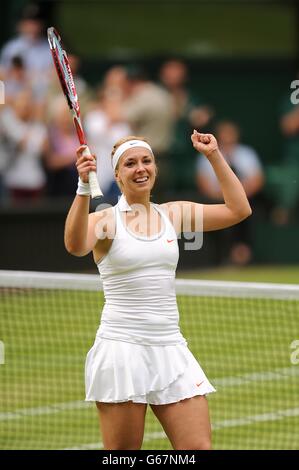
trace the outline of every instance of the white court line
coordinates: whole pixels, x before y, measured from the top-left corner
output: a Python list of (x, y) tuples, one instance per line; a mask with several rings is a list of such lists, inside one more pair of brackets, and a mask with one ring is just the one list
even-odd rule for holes
[(94, 404), (90, 402), (78, 401), (74, 401), (72, 402), (58, 403), (51, 405), (44, 406), (24, 409), (20, 409), (15, 411), (10, 412), (6, 412), (0, 413), (0, 421), (6, 421), (18, 419), (30, 416), (36, 416), (53, 414), (58, 413), (62, 411), (80, 409), (86, 409), (92, 406)]
[(237, 386), (246, 384), (246, 383), (271, 381), (276, 380), (281, 380), (285, 378), (294, 377), (299, 376), (299, 367), (292, 366), (290, 367), (280, 368), (268, 371), (250, 373), (242, 375), (238, 375), (227, 377), (211, 379), (211, 381), (216, 387), (223, 388)]
[[(268, 371), (246, 374), (238, 376), (234, 376), (211, 379), (211, 381), (216, 388), (224, 388), (244, 385), (248, 383), (257, 382), (262, 382), (286, 379), (286, 378), (299, 376), (299, 367), (292, 366), (290, 367), (276, 369), (272, 371)], [(21, 409), (14, 411), (0, 413), (0, 422), (19, 419), (30, 416), (35, 416), (55, 414), (63, 411), (79, 409), (86, 409), (92, 407), (93, 403), (81, 401), (74, 401), (72, 402), (59, 403), (38, 407)]]
[[(261, 422), (276, 421), (284, 419), (288, 417), (295, 417), (299, 416), (299, 408), (294, 408), (292, 409), (288, 409), (280, 410), (273, 412), (262, 414), (252, 415), (240, 418), (228, 420), (224, 420), (216, 422), (212, 424), (212, 431), (226, 428), (250, 425)], [(84, 450), (103, 449), (103, 445), (101, 442), (97, 442), (70, 448), (63, 450)], [(157, 432), (153, 433), (149, 433), (145, 434), (144, 438), (144, 442), (149, 441), (156, 439), (166, 439), (167, 437), (164, 432)]]
[(293, 408), (287, 409), (279, 410), (272, 412), (262, 414), (252, 415), (246, 416), (242, 418), (233, 419), (216, 422), (212, 425), (213, 430), (217, 429), (221, 429), (225, 428), (238, 426), (249, 425), (262, 422), (276, 421), (284, 419), (290, 417), (295, 417), (299, 416), (299, 408)]

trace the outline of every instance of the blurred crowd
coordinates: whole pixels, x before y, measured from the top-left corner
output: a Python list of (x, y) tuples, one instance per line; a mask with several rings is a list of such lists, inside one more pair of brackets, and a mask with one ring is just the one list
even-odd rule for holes
[[(19, 203), (39, 200), (45, 196), (60, 197), (73, 195), (77, 185), (77, 175), (75, 167), (77, 139), (64, 96), (61, 91), (46, 38), (44, 20), (37, 5), (29, 5), (25, 10), (18, 24), (18, 35), (4, 44), (0, 54), (0, 76), (5, 85), (5, 106), (1, 107), (0, 120), (0, 199)], [(110, 159), (110, 153), (114, 143), (122, 137), (132, 134), (143, 136), (149, 140), (156, 156), (159, 166), (158, 191), (160, 186), (164, 191), (178, 189), (191, 174), (193, 164), (185, 161), (185, 155), (190, 155), (189, 135), (194, 127), (203, 131), (213, 116), (213, 111), (188, 90), (188, 67), (180, 60), (171, 60), (162, 64), (157, 82), (150, 80), (146, 71), (137, 65), (125, 66), (115, 66), (106, 71), (98, 86), (92, 90), (80, 75), (80, 63), (77, 55), (69, 54), (70, 63), (79, 97), (84, 128), (90, 148), (97, 155), (100, 184), (109, 202), (116, 200), (118, 189), (114, 181)]]
[[(216, 134), (221, 151), (243, 184), (254, 210), (265, 181), (265, 172), (260, 158), (252, 147), (242, 143), (241, 132), (238, 123), (228, 120), (219, 122), (216, 111), (202, 98), (199, 90), (195, 93), (190, 87), (188, 66), (182, 60), (174, 59), (166, 61), (161, 65), (155, 82), (148, 78), (147, 71), (138, 65), (123, 66), (119, 65), (111, 67), (102, 77), (98, 86), (92, 89), (80, 74), (80, 60), (75, 54), (68, 54), (79, 98), (84, 127), (90, 149), (98, 158), (98, 177), (107, 202), (115, 203), (119, 194), (113, 175), (110, 158), (111, 150), (117, 140), (128, 135), (144, 136), (149, 140), (157, 160), (159, 171), (156, 190), (173, 196), (180, 191), (197, 190), (199, 202), (216, 203), (222, 200), (220, 188), (209, 163), (203, 156), (194, 154), (189, 137), (194, 128), (202, 132), (212, 132)], [(18, 24), (18, 35), (4, 45), (0, 54), (0, 78), (5, 84), (5, 105), (0, 107), (0, 203), (21, 204), (38, 201), (48, 198), (72, 197), (76, 191), (78, 178), (75, 165), (78, 141), (66, 102), (57, 78), (45, 33), (43, 18), (33, 4), (24, 13)], [(295, 176), (298, 172), (299, 126), (298, 107), (290, 107), (289, 103), (282, 112), (281, 125), (288, 147), (284, 170), (286, 175), (290, 172)], [(251, 261), (250, 221), (238, 226), (224, 235), (230, 248), (223, 250), (233, 263), (245, 264)], [(295, 186), (284, 193), (273, 209), (273, 219), (278, 223), (286, 223), (299, 198)], [(271, 181), (280, 180), (280, 167), (272, 167), (271, 172)]]

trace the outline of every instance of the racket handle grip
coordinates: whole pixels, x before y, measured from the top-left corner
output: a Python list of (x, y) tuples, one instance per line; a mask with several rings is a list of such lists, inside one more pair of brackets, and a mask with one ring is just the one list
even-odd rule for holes
[[(92, 199), (101, 197), (103, 194), (100, 188), (96, 172), (92, 171), (90, 172), (89, 173), (89, 183), (91, 194)], [(84, 156), (91, 155), (91, 153), (88, 147), (86, 147), (82, 154)]]
[(94, 171), (89, 173), (89, 182), (91, 193), (91, 195), (92, 199), (99, 198), (99, 197), (103, 196), (103, 194), (100, 188), (96, 172), (95, 173)]

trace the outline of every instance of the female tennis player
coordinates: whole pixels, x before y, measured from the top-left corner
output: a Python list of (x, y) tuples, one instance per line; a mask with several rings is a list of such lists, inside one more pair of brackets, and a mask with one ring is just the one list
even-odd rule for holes
[(203, 231), (223, 229), (239, 222), (251, 214), (251, 209), (241, 184), (221, 154), (214, 136), (194, 131), (191, 137), (194, 148), (206, 156), (212, 165), (222, 189), (224, 204), (202, 205), (191, 202), (180, 201), (157, 205), (150, 202), (150, 194), (155, 182), (157, 170), (154, 156), (150, 146), (143, 138), (131, 136), (116, 143), (112, 152), (112, 164), (122, 195), (117, 205), (89, 215), (89, 201), (88, 172), (97, 170), (92, 156), (82, 156), (84, 145), (77, 150), (77, 165), (79, 180), (77, 194), (67, 217), (65, 231), (65, 244), (68, 251), (78, 257), (92, 252), (104, 286), (105, 301), (100, 324), (93, 347), (87, 354), (85, 374), (86, 384), (86, 401), (96, 401), (105, 449), (140, 450), (143, 439), (146, 410), (148, 403), (163, 427), (174, 449), (211, 449), (211, 429), (206, 395), (215, 391), (198, 363), (188, 348), (179, 328), (174, 279), (178, 258), (177, 238), (188, 224), (193, 231), (198, 223), (197, 217), (202, 217)]

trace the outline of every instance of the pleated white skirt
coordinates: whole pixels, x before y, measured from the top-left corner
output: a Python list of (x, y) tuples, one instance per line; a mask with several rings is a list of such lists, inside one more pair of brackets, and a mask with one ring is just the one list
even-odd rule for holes
[(147, 346), (121, 341), (101, 338), (97, 338), (87, 355), (85, 369), (86, 401), (94, 401), (112, 403), (131, 401), (136, 403), (161, 404), (172, 403), (198, 395), (205, 395), (215, 391), (202, 369), (186, 345), (182, 344), (163, 346)]

